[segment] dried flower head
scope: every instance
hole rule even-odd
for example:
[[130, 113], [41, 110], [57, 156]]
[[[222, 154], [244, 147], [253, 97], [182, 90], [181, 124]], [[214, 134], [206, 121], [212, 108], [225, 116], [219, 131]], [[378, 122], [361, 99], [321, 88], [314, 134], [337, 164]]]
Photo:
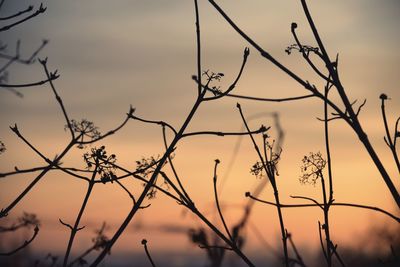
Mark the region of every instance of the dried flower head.
[[258, 161], [251, 167], [250, 172], [251, 174], [256, 176], [256, 178], [262, 178], [264, 176], [263, 172], [264, 168], [262, 163]]
[[[148, 158], [141, 157], [143, 158], [141, 160], [137, 160], [136, 162], [137, 168], [136, 166], [136, 171], [141, 173], [142, 174], [144, 178], [150, 178], [151, 176], [154, 172], [156, 168], [159, 161], [160, 156], [159, 155], [156, 157], [152, 156]], [[149, 199], [152, 199], [156, 197], [157, 189], [158, 188], [152, 187], [145, 196]], [[162, 185], [168, 185], [164, 179], [164, 181]], [[156, 177], [154, 184], [156, 184], [158, 179]], [[143, 186], [146, 186], [146, 183], [144, 183]]]
[[112, 182], [116, 177], [115, 172], [116, 168], [115, 166], [116, 158], [116, 154], [107, 155], [104, 145], [99, 148], [92, 148], [90, 153], [85, 153], [83, 156], [84, 160], [87, 165], [87, 169], [91, 170], [94, 166], [94, 170], [99, 174], [101, 178], [100, 178], [103, 183]]
[[317, 54], [319, 50], [319, 48], [317, 47], [313, 47], [308, 45], [304, 45], [300, 46], [296, 44], [293, 44], [289, 46], [285, 49], [285, 52], [289, 55], [291, 54], [293, 50], [295, 50], [301, 53], [303, 53], [303, 52], [307, 55], [308, 55], [312, 52]]
[[[279, 162], [282, 150], [283, 149], [276, 150], [275, 147], [275, 140], [273, 140], [271, 144], [268, 140], [271, 137], [267, 134], [265, 133], [263, 134], [264, 148], [265, 154], [267, 158], [264, 159], [267, 168], [268, 168], [271, 175], [279, 175], [278, 171], [277, 166]], [[264, 177], [265, 173], [265, 169], [262, 163], [263, 162], [258, 161], [250, 168], [250, 173], [254, 175], [258, 178], [260, 178]]]
[[207, 81], [206, 86], [215, 96], [222, 94], [222, 91], [220, 90], [220, 86], [210, 86], [210, 84], [214, 81], [220, 82], [221, 78], [225, 75], [222, 73], [215, 73], [208, 70], [205, 70], [202, 75], [206, 77]]
[[[71, 120], [70, 124], [73, 131], [79, 135], [80, 137], [78, 148], [83, 149], [84, 145], [82, 143], [87, 140], [84, 139], [88, 138], [90, 140], [96, 139], [100, 136], [100, 132], [98, 131], [98, 127], [95, 126], [94, 123], [85, 119], [80, 120], [82, 121]], [[69, 125], [65, 125], [65, 129], [68, 129]]]
[[300, 177], [300, 182], [304, 184], [309, 183], [315, 185], [316, 181], [323, 175], [322, 172], [326, 165], [326, 161], [322, 156], [320, 152], [314, 153], [310, 152], [309, 156], [305, 156], [302, 160], [303, 165], [301, 166], [301, 170], [302, 174]]

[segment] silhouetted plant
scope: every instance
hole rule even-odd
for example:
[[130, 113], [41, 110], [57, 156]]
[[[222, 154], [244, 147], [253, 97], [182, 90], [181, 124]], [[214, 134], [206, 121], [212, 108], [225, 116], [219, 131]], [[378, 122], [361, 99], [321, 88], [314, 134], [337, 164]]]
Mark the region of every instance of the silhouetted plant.
[[[383, 165], [381, 159], [377, 154], [362, 126], [358, 118], [360, 112], [366, 101], [357, 107], [355, 105], [357, 101], [351, 101], [347, 95], [344, 87], [339, 77], [339, 73], [338, 56], [335, 60], [331, 60], [327, 52], [307, 6], [306, 0], [300, 1], [314, 38], [318, 46], [310, 49], [310, 46], [303, 45], [297, 35], [296, 30], [298, 26], [296, 22], [291, 24], [291, 32], [296, 42], [296, 46], [291, 46], [292, 48], [288, 50], [290, 52], [293, 48], [297, 47], [308, 64], [323, 81], [327, 83], [326, 89], [335, 88], [340, 97], [340, 102], [336, 103], [331, 101], [327, 96], [327, 90], [324, 92], [319, 91], [317, 87], [308, 81], [305, 80], [281, 63], [255, 41], [238, 26], [223, 10], [214, 0], [207, 0], [232, 27], [235, 31], [260, 53], [263, 57], [274, 65], [292, 79], [307, 90], [311, 94], [301, 97], [295, 97], [283, 99], [279, 101], [291, 101], [309, 97], [315, 97], [321, 99], [335, 112], [331, 112], [333, 117], [325, 119], [330, 121], [337, 119], [342, 119], [351, 127], [367, 151], [378, 170], [398, 207], [400, 207], [400, 196], [390, 176]], [[317, 54], [319, 60], [323, 62], [326, 68], [327, 76], [318, 68], [310, 57], [310, 51]], [[262, 101], [270, 101], [267, 98]], [[340, 108], [341, 104], [345, 108]]]
[[[191, 241], [206, 251], [212, 267], [221, 266], [228, 250], [238, 255], [247, 266], [256, 266], [253, 262], [243, 251], [246, 240], [245, 229], [249, 224], [249, 220], [255, 200], [276, 207], [279, 221], [279, 228], [282, 240], [282, 247], [278, 252], [274, 252], [286, 267], [298, 265], [305, 267], [305, 262], [285, 226], [283, 212], [284, 208], [318, 207], [323, 210], [324, 218], [323, 223], [317, 222], [323, 254], [328, 267], [333, 266], [335, 257], [343, 267], [344, 262], [330, 236], [329, 219], [329, 207], [338, 206], [353, 207], [377, 211], [388, 216], [399, 224], [400, 218], [380, 208], [357, 204], [335, 202], [333, 196], [333, 179], [329, 140], [329, 122], [338, 119], [344, 120], [355, 132], [377, 167], [393, 198], [400, 208], [400, 200], [399, 193], [358, 120], [358, 116], [366, 102], [350, 101], [339, 78], [338, 56], [333, 62], [326, 51], [310, 14], [305, 0], [300, 1], [318, 46], [303, 45], [296, 33], [297, 23], [292, 23], [291, 30], [295, 43], [287, 47], [285, 51], [289, 55], [296, 50], [326, 85], [320, 89], [300, 77], [278, 61], [237, 26], [215, 1], [209, 0], [212, 5], [241, 36], [265, 58], [307, 90], [310, 94], [277, 99], [232, 94], [242, 75], [251, 50], [244, 48], [242, 63], [236, 77], [228, 87], [224, 89], [216, 85], [225, 75], [221, 72], [215, 72], [203, 69], [202, 60], [200, 21], [198, 1], [194, 0], [196, 33], [197, 63], [196, 75], [191, 76], [197, 88], [197, 95], [191, 108], [180, 127], [176, 128], [171, 124], [164, 121], [145, 119], [135, 113], [135, 109], [131, 107], [122, 123], [103, 135], [90, 120], [71, 120], [61, 97], [55, 87], [54, 82], [59, 76], [56, 71], [50, 72], [47, 66], [47, 58], [39, 61], [47, 78], [41, 81], [27, 84], [13, 85], [7, 84], [7, 68], [14, 62], [28, 64], [32, 63], [47, 41], [25, 61], [20, 58], [20, 42], [17, 42], [15, 57], [4, 54], [5, 46], [0, 44], [0, 57], [9, 61], [0, 70], [0, 86], [5, 88], [35, 86], [48, 83], [64, 118], [65, 130], [69, 132], [69, 142], [54, 159], [50, 159], [21, 132], [16, 124], [10, 128], [20, 140], [24, 143], [44, 161], [46, 165], [27, 169], [16, 168], [12, 171], [0, 174], [2, 178], [14, 175], [39, 172], [34, 179], [13, 201], [0, 212], [0, 218], [7, 216], [15, 207], [50, 171], [59, 171], [75, 179], [87, 182], [87, 188], [80, 209], [72, 225], [60, 219], [60, 223], [69, 229], [70, 235], [62, 262], [62, 267], [87, 265], [97, 266], [103, 261], [139, 211], [151, 205], [143, 202], [153, 200], [158, 192], [164, 194], [194, 215], [203, 225], [188, 231]], [[245, 130], [241, 132], [207, 131], [188, 132], [187, 130], [200, 106], [207, 101], [214, 101], [224, 97], [233, 97], [261, 101], [285, 102], [315, 97], [323, 101], [324, 116], [321, 120], [324, 124], [326, 160], [319, 151], [303, 158], [301, 182], [315, 185], [321, 181], [322, 203], [312, 198], [303, 196], [291, 196], [296, 199], [301, 199], [311, 202], [307, 204], [282, 204], [279, 196], [277, 176], [282, 150], [281, 140], [270, 142], [269, 127], [262, 126], [256, 130], [251, 129], [239, 103], [237, 105]], [[244, 193], [248, 201], [239, 220], [232, 224], [225, 219], [219, 196], [217, 168], [221, 161], [215, 160], [213, 179], [214, 200], [221, 224], [211, 221], [198, 207], [195, 200], [186, 189], [186, 182], [189, 177], [182, 178], [174, 162], [174, 157], [178, 150], [177, 146], [181, 140], [194, 136], [249, 136], [258, 158], [249, 171], [262, 181], [256, 191]], [[132, 200], [132, 206], [123, 221], [109, 238], [105, 234], [106, 223], [96, 233], [92, 246], [72, 260], [72, 251], [76, 235], [86, 227], [80, 224], [95, 185], [101, 183], [105, 184], [116, 183]], [[117, 162], [116, 154], [107, 154], [104, 146], [97, 144], [103, 139], [119, 131], [131, 119], [149, 125], [156, 125], [162, 127], [162, 138], [165, 151], [158, 156], [144, 157], [136, 161], [136, 166], [123, 166]], [[389, 148], [400, 172], [398, 154], [396, 148], [397, 140], [400, 136], [398, 127], [400, 118], [396, 120], [393, 134], [389, 130], [385, 108], [386, 94], [381, 94], [382, 115], [386, 134], [384, 139]], [[39, 230], [39, 222], [34, 215], [24, 214], [18, 222], [8, 227], [1, 226], [0, 231], [14, 231], [23, 227], [35, 226], [33, 236], [21, 246], [12, 251], [0, 254], [5, 255], [13, 254], [29, 245], [35, 238]], [[42, 4], [35, 12], [32, 6], [3, 20], [18, 18], [15, 22], [0, 27], [0, 32], [10, 29], [46, 11]], [[64, 167], [61, 161], [73, 148], [83, 149], [88, 146], [90, 150], [82, 156], [87, 168]], [[140, 181], [143, 185], [139, 193], [133, 193], [119, 181], [123, 179]], [[269, 182], [273, 190], [274, 202], [262, 200], [257, 197]], [[333, 89], [339, 93], [340, 101], [336, 103], [331, 100], [329, 94]], [[142, 243], [151, 265], [155, 266], [147, 247], [147, 240], [143, 238]], [[51, 267], [56, 265], [58, 258], [50, 254], [44, 259], [51, 262]], [[322, 70], [315, 65], [313, 56], [324, 63], [326, 69]], [[94, 251], [98, 252], [91, 264], [85, 257]], [[0, 153], [5, 152], [5, 145], [0, 141]], [[256, 140], [255, 135], [262, 136], [262, 146]], [[5, 1], [1, 0], [0, 9]]]
[[105, 248], [106, 245], [109, 240], [105, 233], [107, 226], [105, 222], [104, 222], [99, 230], [95, 230], [95, 237], [92, 238], [92, 246], [90, 247], [80, 255], [78, 256], [68, 264], [68, 267], [77, 266], [84, 266], [88, 264], [88, 261], [84, 258], [93, 252], [94, 251], [98, 251]]
[[[22, 84], [8, 84], [9, 74], [8, 70], [10, 66], [16, 63], [27, 65], [31, 65], [36, 61], [36, 57], [47, 44], [49, 40], [43, 40], [41, 45], [27, 58], [23, 58], [20, 51], [21, 45], [21, 41], [17, 40], [15, 47], [15, 53], [11, 54], [8, 50], [8, 45], [4, 43], [0, 40], [0, 59], [4, 60], [5, 64], [0, 67], [0, 87], [9, 91], [20, 97], [23, 97], [23, 94], [14, 88], [19, 88], [35, 86], [41, 85], [59, 77], [57, 76], [52, 76], [48, 79], [30, 83]], [[0, 32], [5, 32], [10, 30], [19, 25], [24, 23], [45, 12], [46, 8], [41, 4], [37, 9], [32, 5], [30, 5], [25, 9], [18, 11], [15, 13], [0, 17]], [[0, 11], [2, 10], [3, 6], [6, 1], [2, 0], [0, 3]]]
[[300, 177], [300, 182], [304, 184], [308, 183], [314, 185], [316, 184], [317, 180], [322, 178], [323, 174], [322, 172], [326, 165], [326, 161], [322, 158], [322, 156], [320, 152], [316, 152], [318, 153], [310, 153], [309, 156], [305, 156], [302, 160], [303, 164], [301, 168], [302, 174]]
[[[82, 121], [71, 120], [70, 125], [71, 126], [73, 131], [81, 137], [80, 141], [79, 139], [80, 144], [78, 144], [78, 148], [79, 148], [83, 149], [84, 147], [83, 143], [85, 138], [87, 138], [90, 140], [92, 140], [100, 137], [100, 132], [98, 131], [98, 127], [94, 126], [94, 123], [85, 119], [80, 120]], [[65, 129], [67, 129], [70, 127], [66, 124]]]

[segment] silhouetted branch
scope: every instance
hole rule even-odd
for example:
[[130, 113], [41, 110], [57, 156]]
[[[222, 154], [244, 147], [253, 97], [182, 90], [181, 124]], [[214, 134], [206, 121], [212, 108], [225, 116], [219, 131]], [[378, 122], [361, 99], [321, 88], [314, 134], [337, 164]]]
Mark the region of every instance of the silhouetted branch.
[[90, 167], [89, 163], [90, 163], [89, 159], [94, 160], [95, 164], [91, 179], [88, 184], [87, 191], [73, 227], [70, 226], [71, 231], [70, 236], [65, 254], [63, 262], [63, 267], [66, 267], [68, 264], [68, 260], [72, 247], [76, 233], [83, 228], [79, 228], [80, 221], [82, 216], [84, 212], [90, 196], [95, 183], [94, 183], [96, 176], [98, 172], [100, 173], [101, 164], [99, 160], [101, 158], [105, 155], [105, 151], [103, 147], [99, 149], [93, 149], [92, 154], [87, 157], [85, 157], [85, 161], [88, 163], [88, 167]]
[[270, 182], [273, 188], [279, 220], [282, 239], [282, 243], [284, 255], [285, 263], [286, 267], [289, 267], [289, 259], [287, 247], [287, 243], [286, 230], [284, 226], [283, 218], [280, 206], [279, 194], [278, 191], [275, 177], [276, 167], [275, 167], [279, 158], [279, 153], [277, 158], [274, 158], [272, 154], [272, 148], [270, 146], [271, 154], [268, 160], [266, 150], [266, 146], [265, 139], [268, 137], [265, 133], [263, 137], [264, 147], [264, 158], [250, 130], [242, 111], [241, 107], [239, 103], [237, 103], [237, 107], [239, 111], [240, 115], [251, 140], [254, 146], [254, 148], [260, 160], [262, 167], [265, 171]]
[[[319, 53], [318, 48], [312, 49], [308, 49], [300, 43], [299, 39], [297, 36], [296, 31], [297, 25], [296, 23], [292, 23], [291, 26], [291, 31], [294, 38], [298, 47], [299, 52], [302, 53], [303, 57], [310, 66], [314, 71], [316, 73], [322, 78], [328, 82], [331, 82], [329, 78], [320, 71], [311, 60], [309, 56], [309, 53], [312, 52], [316, 54], [321, 58], [322, 58], [322, 55]], [[290, 54], [290, 50], [287, 50], [287, 53]]]
[[383, 165], [380, 159], [376, 153], [367, 136], [363, 130], [342, 85], [337, 71], [337, 62], [331, 62], [319, 35], [309, 11], [305, 0], [301, 0], [301, 2], [303, 9], [319, 48], [325, 65], [345, 107], [348, 116], [344, 113], [333, 103], [324, 97], [316, 88], [316, 87], [301, 78], [278, 61], [273, 57], [259, 45], [237, 26], [233, 21], [214, 0], [209, 0], [209, 2], [238, 34], [256, 49], [265, 58], [297, 82], [307, 90], [319, 98], [328, 102], [328, 103], [349, 125], [357, 135], [372, 159], [380, 173], [398, 207], [400, 207], [400, 195]]
[[396, 149], [396, 141], [400, 136], [400, 131], [398, 131], [398, 125], [400, 118], [400, 117], [396, 120], [393, 138], [392, 138], [390, 133], [386, 116], [385, 104], [385, 100], [389, 99], [388, 98], [387, 95], [383, 94], [380, 95], [381, 103], [381, 108], [383, 121], [386, 134], [386, 136], [384, 139], [386, 143], [391, 151], [397, 167], [397, 168], [400, 173], [400, 163], [398, 155]]
[[123, 127], [124, 127], [131, 117], [133, 113], [135, 110], [134, 108], [130, 107], [130, 109], [128, 113], [127, 112], [127, 116], [121, 124], [114, 129], [109, 131], [105, 134], [92, 139], [93, 140], [78, 142], [78, 144], [82, 145], [91, 144], [96, 142], [116, 133], [118, 131]]
[[[209, 90], [215, 94], [217, 95], [213, 97], [204, 98], [205, 101], [211, 100], [215, 100], [227, 95], [235, 88], [237, 83], [240, 79], [247, 61], [248, 55], [249, 57], [250, 52], [249, 48], [246, 47], [244, 51], [243, 60], [241, 67], [238, 74], [236, 78], [233, 82], [228, 88], [225, 92], [221, 92], [221, 94], [219, 91], [210, 89], [211, 88], [206, 87], [207, 90]], [[198, 81], [198, 82], [201, 88], [201, 80]]]
[[292, 97], [284, 98], [266, 98], [250, 96], [241, 95], [233, 94], [228, 94], [225, 96], [231, 97], [243, 99], [260, 101], [271, 102], [284, 102], [300, 100], [310, 98], [315, 96], [316, 95], [312, 94], [301, 96]]
[[147, 244], [147, 240], [145, 239], [144, 238], [141, 242], [141, 243], [144, 247], [146, 254], [152, 266], [152, 267], [156, 267], [156, 266], [153, 261], [148, 250]]
[[7, 54], [1, 53], [0, 54], [0, 58], [2, 58], [7, 59], [11, 61], [16, 62], [23, 64], [28, 64], [26, 65], [32, 64], [35, 60], [35, 58], [43, 48], [47, 45], [49, 41], [45, 39], [46, 40], [42, 40], [42, 42], [40, 46], [26, 59], [21, 58], [19, 51], [20, 43], [19, 39], [17, 42], [16, 48], [17, 46], [16, 52], [17, 53], [13, 56]]
[[[52, 161], [49, 164], [24, 190], [11, 204], [4, 209], [1, 210], [0, 214], [0, 218], [6, 216], [7, 216], [8, 212], [13, 209], [32, 188], [36, 185], [47, 172], [55, 166], [57, 166], [58, 162], [64, 157], [73, 146], [75, 141], [71, 141], [67, 146], [61, 153], [59, 156], [58, 156]], [[38, 152], [36, 152], [40, 154], [42, 153]]]
[[[351, 203], [344, 203], [334, 202], [329, 204], [329, 205], [334, 206], [339, 206], [352, 207], [371, 210], [382, 213], [390, 217], [399, 223], [400, 223], [400, 217], [398, 217], [394, 215], [389, 212], [377, 207]], [[282, 208], [293, 208], [312, 207], [318, 207], [322, 209], [323, 209], [323, 203], [318, 203], [318, 202], [314, 204], [280, 204], [281, 209]], [[245, 196], [262, 203], [275, 206], [277, 205], [276, 203], [260, 199], [251, 195], [250, 192], [246, 192]]]
[[24, 84], [4, 84], [0, 83], [0, 87], [8, 88], [12, 88], [17, 87], [15, 88], [30, 87], [42, 85], [50, 81], [50, 80], [54, 80], [58, 78], [60, 76], [56, 74], [54, 74], [48, 79], [37, 82]]
[[290, 245], [291, 243], [292, 248], [295, 253], [296, 257], [297, 260], [295, 262], [299, 265], [303, 267], [305, 267], [307, 266], [304, 262], [292, 238], [292, 234], [288, 233], [286, 233], [286, 235], [288, 238]]
[[22, 23], [39, 15], [40, 14], [45, 12], [47, 8], [43, 7], [43, 4], [40, 5], [40, 6], [35, 12], [28, 16], [22, 19], [8, 25], [4, 26], [0, 28], [0, 32], [9, 30], [10, 29]]
[[2, 20], [6, 20], [14, 18], [29, 12], [33, 10], [33, 6], [31, 5], [30, 4], [27, 8], [16, 13], [8, 16], [2, 17], [0, 17], [0, 21]]
[[[202, 135], [208, 135], [225, 136], [241, 136], [248, 135], [248, 132], [224, 132], [206, 131], [198, 131], [200, 132], [195, 132], [187, 133], [182, 135], [182, 138], [191, 136]], [[251, 132], [252, 134], [256, 134], [263, 133], [269, 130], [271, 128], [269, 127], [261, 126], [260, 129], [252, 131]]]
[[135, 197], [133, 195], [119, 180], [115, 179], [112, 180], [115, 181], [129, 196], [132, 200], [135, 205], [136, 202]]
[[[180, 195], [180, 197], [187, 205], [194, 206], [194, 204], [190, 197], [186, 191], [183, 185], [176, 169], [172, 160], [172, 159], [171, 155], [168, 155], [168, 161], [175, 178], [178, 183], [178, 185], [182, 191], [183, 195]], [[165, 149], [169, 148], [168, 147], [168, 144], [166, 135], [165, 126], [162, 127], [163, 138]], [[178, 195], [181, 192], [178, 190], [175, 191], [179, 192]], [[184, 136], [184, 135], [185, 134], [181, 135]], [[171, 184], [172, 186], [172, 181]]]
[[328, 257], [327, 252], [325, 249], [322, 237], [322, 233], [321, 228], [322, 230], [321, 224], [318, 220], [318, 227], [319, 237], [320, 243], [324, 257], [326, 260], [327, 261], [328, 261]]
[[234, 241], [228, 227], [226, 223], [223, 215], [221, 209], [219, 202], [217, 190], [217, 167], [220, 162], [217, 158], [215, 161], [214, 171], [213, 182], [214, 193], [216, 206], [222, 223], [225, 229], [225, 230], [229, 237], [232, 242], [234, 242]]
[[8, 256], [12, 255], [28, 246], [36, 237], [37, 236], [39, 231], [39, 227], [36, 225], [34, 229], [34, 232], [31, 238], [30, 239], [25, 241], [22, 245], [11, 251], [7, 252], [0, 252], [0, 256]]
[[92, 238], [93, 245], [85, 251], [79, 256], [77, 257], [69, 263], [68, 267], [72, 267], [75, 263], [78, 263], [78, 266], [82, 266], [88, 264], [84, 257], [88, 255], [93, 251], [101, 249], [106, 245], [108, 241], [108, 237], [104, 234], [104, 232], [106, 228], [106, 223], [104, 222], [101, 227], [100, 229], [95, 231], [96, 235], [94, 238]]
[[170, 129], [174, 132], [175, 136], [177, 133], [177, 131], [169, 124], [163, 121], [156, 121], [144, 119], [141, 118], [136, 116], [136, 115], [131, 114], [130, 118], [132, 118], [132, 119], [147, 123], [160, 125], [163, 126], [164, 126]]

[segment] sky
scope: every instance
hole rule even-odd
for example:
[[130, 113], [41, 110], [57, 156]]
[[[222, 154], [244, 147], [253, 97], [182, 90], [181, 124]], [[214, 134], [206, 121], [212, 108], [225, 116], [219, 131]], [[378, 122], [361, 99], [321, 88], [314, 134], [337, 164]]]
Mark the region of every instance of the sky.
[[[48, 67], [61, 75], [54, 83], [72, 119], [91, 119], [103, 134], [118, 125], [124, 118], [131, 104], [136, 109], [135, 114], [147, 119], [164, 120], [179, 128], [195, 100], [197, 88], [191, 77], [196, 71], [196, 49], [194, 7], [192, 1], [175, 0], [67, 1], [42, 1], [47, 8], [45, 13], [3, 34], [0, 38], [12, 54], [17, 39], [21, 39], [21, 52], [27, 56], [39, 46], [43, 38], [50, 41], [38, 57], [48, 57]], [[332, 58], [339, 53], [339, 71], [350, 100], [367, 101], [359, 118], [399, 189], [399, 175], [383, 139], [384, 131], [380, 113], [380, 93], [386, 93], [391, 99], [387, 105], [389, 123], [393, 125], [400, 112], [399, 74], [400, 58], [398, 53], [400, 12], [400, 3], [395, 0], [324, 1], [310, 1], [309, 6], [326, 47]], [[321, 198], [319, 186], [299, 184], [301, 158], [311, 152], [324, 152], [323, 124], [315, 118], [323, 116], [323, 103], [315, 99], [286, 103], [255, 102], [229, 98], [202, 105], [187, 130], [240, 131], [243, 126], [235, 104], [239, 101], [247, 117], [257, 117], [249, 122], [254, 130], [262, 125], [271, 126], [271, 138], [278, 138], [271, 113], [277, 113], [285, 134], [278, 181], [282, 203], [296, 203], [291, 194]], [[179, 143], [175, 155], [175, 163], [188, 190], [199, 207], [219, 224], [215, 211], [212, 187], [213, 164], [216, 158], [222, 160], [217, 174], [222, 179], [220, 201], [227, 205], [224, 212], [229, 223], [237, 221], [242, 211], [239, 207], [245, 203], [244, 192], [250, 191], [262, 182], [248, 172], [258, 158], [248, 137], [191, 137]], [[10, 171], [16, 166], [22, 168], [45, 165], [27, 146], [10, 131], [9, 126], [17, 123], [22, 133], [48, 157], [55, 157], [68, 142], [68, 133], [64, 129], [65, 122], [49, 86], [20, 89], [23, 99], [6, 90], [0, 90], [0, 138], [8, 150], [0, 156], [0, 172]], [[324, 85], [309, 68], [299, 54], [286, 55], [285, 48], [294, 42], [290, 32], [291, 22], [298, 23], [298, 34], [304, 44], [316, 45], [298, 1], [237, 1], [217, 1], [242, 29], [281, 62], [317, 86]], [[399, 214], [379, 174], [355, 135], [343, 121], [332, 121], [331, 137], [335, 199], [339, 202], [349, 202], [377, 206]], [[32, 246], [34, 250], [59, 252], [65, 249], [68, 233], [57, 219], [73, 222], [86, 190], [86, 183], [53, 171], [38, 184], [10, 215], [16, 217], [24, 211], [36, 213], [43, 222], [41, 234]], [[178, 225], [185, 228], [202, 225], [174, 202], [158, 193], [156, 199], [145, 202], [152, 206], [140, 212], [127, 233], [116, 245], [116, 250], [141, 252], [140, 239], [147, 238], [157, 252], [196, 250], [185, 234], [172, 234], [158, 229], [164, 225]], [[199, 1], [202, 42], [202, 69], [225, 73], [219, 86], [226, 89], [235, 78], [240, 66], [244, 48], [249, 46], [206, 1]], [[274, 98], [305, 95], [306, 91], [262, 57], [251, 47], [245, 71], [234, 92], [238, 94]], [[163, 147], [161, 130], [157, 126], [131, 121], [121, 131], [103, 142], [110, 154], [114, 152], [120, 165], [135, 168], [135, 160], [145, 157], [162, 155]], [[79, 235], [75, 250], [84, 249], [90, 242], [91, 231], [105, 221], [111, 225], [110, 234], [123, 219], [130, 207], [130, 200], [116, 185], [96, 187], [82, 223], [90, 225], [90, 229]], [[373, 224], [392, 224], [384, 216], [370, 212], [337, 207], [332, 210], [332, 230], [335, 243], [355, 245]], [[318, 248], [317, 222], [322, 219], [322, 213], [316, 209], [283, 211], [288, 229], [304, 248]], [[273, 245], [279, 238], [276, 210], [256, 203], [251, 221], [260, 228], [264, 237]], [[31, 174], [1, 178], [0, 206], [7, 206], [35, 176]], [[9, 70], [9, 83], [21, 83], [42, 80], [45, 76], [38, 62], [29, 66], [13, 65]], [[12, 13], [32, 3], [38, 6], [39, 1], [6, 1], [0, 15]], [[62, 161], [69, 166], [83, 166], [82, 150], [76, 149]], [[250, 230], [246, 250], [253, 252], [264, 248]], [[126, 185], [136, 193], [142, 188], [140, 183], [127, 180]], [[272, 188], [268, 185], [260, 198], [273, 200]], [[60, 242], [49, 246], [47, 241], [58, 235]], [[145, 225], [139, 232], [134, 225]], [[239, 143], [240, 147], [235, 157], [234, 149]]]

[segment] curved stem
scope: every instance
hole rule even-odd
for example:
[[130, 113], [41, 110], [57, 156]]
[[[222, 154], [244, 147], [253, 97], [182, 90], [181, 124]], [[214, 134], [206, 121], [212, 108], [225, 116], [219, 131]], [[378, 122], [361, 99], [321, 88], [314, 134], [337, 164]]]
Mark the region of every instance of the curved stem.
[[[386, 215], [393, 219], [397, 222], [400, 223], [400, 217], [398, 217], [389, 212], [377, 207], [351, 203], [340, 203], [334, 202], [329, 205], [334, 206], [341, 206], [358, 208], [372, 210]], [[323, 203], [317, 203], [315, 204], [281, 204], [279, 205], [283, 208], [295, 208], [312, 207], [316, 207], [323, 208]], [[262, 200], [258, 198], [253, 196], [249, 193], [245, 195], [256, 201], [266, 204], [276, 206], [276, 203], [270, 201]]]
[[215, 161], [214, 174], [213, 181], [214, 195], [218, 212], [221, 220], [225, 229], [225, 230], [229, 237], [232, 242], [236, 242], [233, 239], [228, 227], [226, 223], [223, 215], [221, 209], [219, 202], [217, 190], [217, 167], [219, 163], [219, 159]]
[[35, 226], [33, 235], [32, 236], [29, 240], [27, 240], [20, 246], [16, 248], [11, 251], [7, 252], [0, 252], [0, 256], [8, 256], [12, 255], [28, 246], [34, 240], [38, 234], [39, 230], [39, 227], [37, 226]]

